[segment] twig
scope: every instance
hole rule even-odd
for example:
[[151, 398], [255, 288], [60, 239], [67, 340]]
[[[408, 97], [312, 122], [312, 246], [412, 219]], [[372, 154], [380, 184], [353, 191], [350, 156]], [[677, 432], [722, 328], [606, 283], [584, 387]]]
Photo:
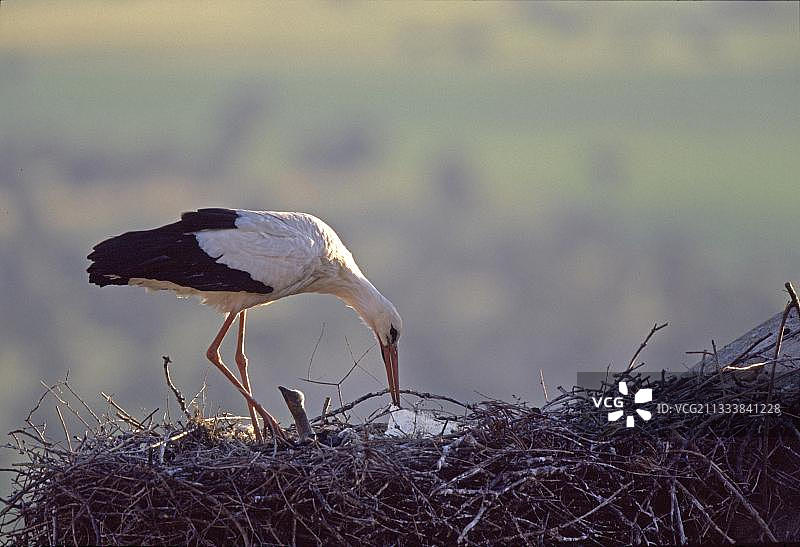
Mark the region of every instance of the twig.
[[605, 500], [582, 515], [573, 519], [568, 522], [552, 528], [548, 531], [554, 532], [568, 528], [574, 524], [583, 520], [595, 512], [612, 502], [616, 497], [630, 486], [634, 481], [629, 481], [628, 483], [624, 484]]
[[66, 439], [68, 446], [70, 452], [73, 452], [73, 449], [69, 433], [66, 424], [59, 406], [56, 403], [55, 408], [63, 429]]
[[[162, 440], [153, 444], [147, 446], [147, 448], [152, 449], [160, 447], [170, 442], [173, 442], [182, 438], [186, 436], [191, 433], [197, 429], [195, 426], [194, 428], [187, 430], [181, 432], [170, 437], [167, 433]], [[242, 419], [249, 419], [249, 415], [248, 417], [242, 417]]]
[[321, 326], [321, 330], [316, 342], [309, 360], [308, 368], [307, 373], [307, 380], [311, 381], [311, 372], [314, 358], [321, 341], [324, 335], [326, 325], [324, 321]]
[[751, 345], [735, 358], [727, 365], [723, 368], [734, 368], [734, 365], [736, 365], [741, 361], [747, 358], [751, 351], [757, 346], [772, 335], [772, 333], [767, 333], [752, 343]]
[[353, 361], [353, 365], [350, 369], [340, 381], [339, 384], [342, 384], [349, 376], [356, 367], [358, 367], [360, 362], [374, 346], [374, 344], [364, 351], [361, 356], [357, 360], [354, 356], [351, 346], [347, 337], [345, 335], [345, 341], [347, 349], [352, 361]]
[[163, 357], [162, 355], [164, 372], [167, 385], [173, 392], [182, 411], [187, 418], [191, 420], [191, 416], [187, 409], [185, 399], [179, 390], [172, 382], [169, 370], [169, 364], [172, 362], [169, 356], [165, 355]]
[[[789, 314], [793, 306], [792, 302], [790, 300], [786, 305], [782, 316], [778, 331], [776, 334], [776, 342], [774, 348], [773, 361], [777, 361], [780, 354], [783, 339], [784, 335], [785, 324]], [[774, 370], [774, 364], [773, 367]]]
[[683, 519], [681, 514], [679, 502], [677, 498], [675, 485], [676, 481], [674, 476], [670, 483], [671, 514], [673, 519], [673, 523], [678, 532], [679, 544], [682, 545], [688, 544], [683, 525]]
[[627, 368], [628, 370], [632, 369], [637, 358], [641, 352], [647, 345], [652, 336], [658, 331], [668, 326], [667, 321], [661, 325], [655, 323], [650, 332], [644, 340], [636, 351], [631, 359]]
[[791, 283], [787, 281], [785, 287], [790, 296], [790, 300], [786, 305], [781, 320], [778, 332], [776, 338], [775, 348], [770, 376], [770, 381], [767, 401], [768, 405], [771, 401], [774, 382], [775, 371], [780, 352], [784, 333], [785, 324], [792, 308], [795, 308], [798, 315], [798, 319], [800, 319], [800, 305], [795, 291]]
[[203, 374], [203, 380], [200, 388], [196, 394], [192, 398], [189, 402], [187, 406], [193, 406], [198, 397], [203, 396], [201, 403], [199, 406], [201, 411], [203, 407], [205, 407], [206, 402], [205, 400], [205, 396], [208, 386], [207, 382], [209, 369], [207, 367]]
[[100, 418], [97, 415], [84, 399], [77, 394], [72, 388], [68, 382], [68, 377], [69, 373], [68, 371], [67, 376], [63, 382], [64, 387], [75, 397], [97, 422], [99, 425], [101, 422]]
[[800, 319], [800, 302], [794, 289], [791, 283], [787, 281], [785, 284], [785, 287], [790, 296], [793, 305], [798, 315], [798, 319]]
[[718, 533], [724, 538], [724, 540], [731, 544], [736, 542], [726, 534], [714, 521], [703, 506], [689, 490], [679, 481], [677, 481], [677, 485], [681, 490], [685, 496], [689, 498], [696, 509], [705, 517], [708, 522], [715, 530]]
[[717, 348], [716, 345], [715, 340], [712, 338], [711, 342], [712, 346], [714, 361], [714, 362], [716, 369], [717, 374], [719, 375], [720, 371], [720, 366]]
[[[382, 396], [389, 393], [388, 388], [377, 392], [370, 392], [358, 398], [353, 401], [323, 415], [318, 416], [310, 420], [312, 424], [319, 421], [345, 412], [370, 399]], [[399, 393], [413, 395], [423, 399], [431, 399], [440, 400], [452, 403], [467, 409], [473, 409], [472, 405], [466, 404], [449, 397], [424, 392], [420, 392], [413, 390], [407, 390], [401, 389]]]
[[163, 440], [160, 444], [159, 453], [159, 463], [163, 465], [166, 451], [166, 448], [168, 444], [169, 438], [169, 433], [165, 431]]
[[112, 406], [117, 410], [117, 416], [128, 423], [136, 427], [141, 430], [146, 430], [147, 428], [140, 422], [134, 418], [114, 401], [111, 396], [101, 391], [100, 396], [108, 403]]
[[[313, 380], [309, 378], [297, 378], [301, 381], [319, 385], [331, 386], [336, 388], [340, 406], [344, 406], [341, 388], [342, 384], [346, 381], [355, 368], [359, 368], [374, 378], [376, 377], [359, 365], [362, 359], [368, 354], [375, 345], [374, 344], [368, 348], [356, 359], [353, 353], [347, 337], [345, 337], [346, 346], [350, 355], [353, 364], [344, 376], [337, 382], [333, 382], [318, 380]], [[309, 368], [309, 374], [311, 369]]]
[[726, 371], [732, 370], [733, 371], [746, 371], [755, 369], [761, 367], [765, 366], [769, 361], [762, 361], [764, 362], [758, 362], [741, 366], [727, 365], [721, 370]]
[[705, 455], [699, 452], [685, 449], [680, 449], [681, 452], [699, 457], [704, 460], [715, 473], [729, 492], [734, 495], [737, 499], [754, 518], [768, 538], [773, 542], [777, 542], [777, 539], [767, 524], [760, 515], [747, 500], [740, 491], [722, 471], [717, 464], [712, 461]]
[[540, 382], [543, 392], [545, 400], [546, 404], [549, 400], [548, 394], [546, 386], [543, 375], [543, 371], [540, 367]]
[[66, 381], [56, 383], [51, 386], [47, 385], [43, 380], [40, 380], [40, 384], [47, 390], [40, 399], [36, 407], [29, 414], [28, 419], [37, 410], [47, 393], [51, 394], [57, 401], [65, 406], [82, 424], [88, 428], [90, 428], [90, 426], [82, 416], [71, 406], [69, 402], [59, 395], [55, 388], [60, 388], [61, 385], [65, 385]]
[[482, 503], [480, 508], [474, 517], [464, 528], [461, 533], [458, 537], [456, 543], [461, 544], [465, 540], [467, 535], [478, 523], [486, 511], [489, 505], [485, 498]]

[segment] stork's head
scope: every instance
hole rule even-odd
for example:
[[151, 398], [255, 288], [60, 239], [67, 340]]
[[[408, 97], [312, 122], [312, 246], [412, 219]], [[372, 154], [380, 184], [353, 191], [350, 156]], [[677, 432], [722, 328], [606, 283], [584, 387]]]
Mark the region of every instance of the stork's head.
[[400, 402], [398, 375], [398, 357], [397, 344], [402, 332], [402, 320], [393, 304], [387, 299], [362, 275], [353, 277], [349, 283], [335, 288], [333, 292], [358, 313], [362, 320], [374, 333], [381, 348], [382, 355], [386, 370], [389, 390], [394, 404], [399, 406]]
[[399, 382], [398, 377], [398, 355], [397, 344], [402, 332], [402, 320], [393, 304], [388, 299], [381, 297], [380, 307], [374, 315], [370, 324], [380, 344], [383, 359], [386, 369], [388, 385], [392, 398], [393, 404], [400, 406]]

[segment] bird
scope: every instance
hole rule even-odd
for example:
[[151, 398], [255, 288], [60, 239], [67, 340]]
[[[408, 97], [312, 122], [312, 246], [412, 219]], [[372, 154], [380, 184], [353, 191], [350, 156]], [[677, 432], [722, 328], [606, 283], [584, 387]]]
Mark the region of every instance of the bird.
[[[90, 283], [100, 286], [117, 285], [138, 286], [157, 291], [172, 291], [180, 297], [195, 297], [225, 315], [223, 323], [206, 351], [206, 356], [236, 388], [246, 400], [256, 438], [263, 441], [256, 413], [275, 437], [286, 438], [276, 419], [253, 396], [247, 370], [248, 360], [245, 354], [246, 312], [251, 308], [268, 304], [287, 296], [304, 293], [333, 294], [357, 313], [365, 325], [372, 330], [380, 347], [387, 377], [388, 388], [393, 404], [400, 407], [400, 392], [398, 376], [398, 342], [402, 332], [402, 320], [395, 307], [364, 275], [348, 249], [334, 230], [322, 220], [308, 213], [218, 208], [203, 208], [182, 213], [179, 221], [152, 229], [126, 232], [98, 243], [87, 257], [91, 262], [87, 269]], [[239, 321], [235, 359], [241, 381], [223, 361], [219, 351], [220, 345], [237, 317]]]

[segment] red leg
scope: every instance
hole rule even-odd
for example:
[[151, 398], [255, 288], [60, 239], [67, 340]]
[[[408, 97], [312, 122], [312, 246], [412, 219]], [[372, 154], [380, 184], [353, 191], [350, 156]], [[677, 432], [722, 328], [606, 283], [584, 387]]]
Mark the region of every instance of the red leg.
[[[244, 346], [246, 310], [239, 312], [239, 324], [236, 355], [235, 358], [239, 371], [243, 387], [252, 395], [252, 391], [249, 380], [249, 376], [247, 370], [248, 362], [244, 352]], [[260, 426], [257, 418], [255, 409], [252, 405], [248, 403], [248, 407], [255, 435], [258, 442], [263, 442], [263, 437], [260, 430]]]
[[232, 323], [236, 316], [234, 313], [229, 313], [215, 338], [212, 342], [207, 351], [206, 356], [226, 377], [239, 391], [247, 401], [249, 405], [252, 405], [265, 422], [270, 426], [273, 435], [282, 438], [286, 438], [285, 434], [273, 416], [262, 407], [251, 395], [229, 369], [222, 361], [219, 352], [219, 348]]

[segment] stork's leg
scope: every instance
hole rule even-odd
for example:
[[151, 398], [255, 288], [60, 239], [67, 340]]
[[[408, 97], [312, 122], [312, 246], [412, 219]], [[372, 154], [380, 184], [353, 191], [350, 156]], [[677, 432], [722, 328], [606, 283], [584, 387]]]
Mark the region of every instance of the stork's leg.
[[236, 313], [229, 313], [215, 338], [209, 347], [206, 354], [208, 359], [214, 364], [239, 391], [247, 401], [249, 405], [252, 405], [261, 416], [265, 423], [270, 426], [273, 435], [282, 438], [286, 438], [285, 434], [273, 416], [262, 407], [244, 387], [231, 371], [222, 361], [219, 352], [219, 348], [232, 323], [236, 316]]
[[[239, 324], [237, 344], [237, 348], [235, 358], [239, 371], [243, 387], [252, 395], [247, 369], [248, 363], [247, 358], [244, 353], [244, 346], [246, 310], [239, 312]], [[261, 432], [255, 409], [252, 405], [248, 403], [248, 407], [255, 435], [258, 442], [262, 442], [263, 438]]]

